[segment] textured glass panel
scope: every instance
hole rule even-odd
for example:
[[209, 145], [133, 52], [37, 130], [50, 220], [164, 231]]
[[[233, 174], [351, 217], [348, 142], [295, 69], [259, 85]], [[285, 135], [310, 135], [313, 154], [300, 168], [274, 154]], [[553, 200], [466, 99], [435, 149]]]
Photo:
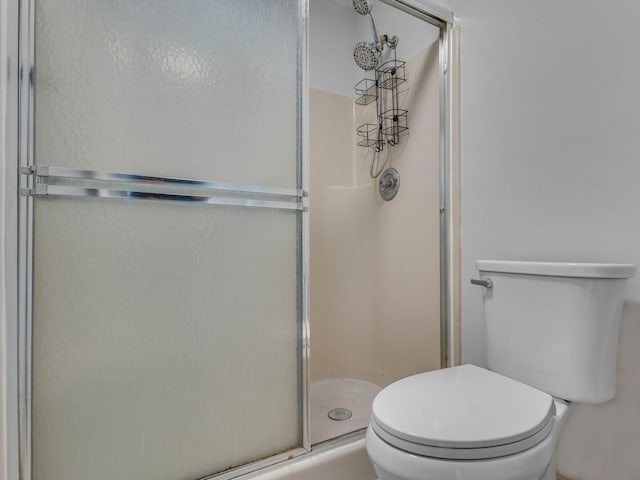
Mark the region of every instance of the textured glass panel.
[[297, 213], [260, 209], [92, 199], [43, 199], [36, 203], [35, 272], [35, 310], [33, 346], [33, 471], [35, 480], [170, 480], [193, 479], [299, 446], [299, 425], [296, 302]]
[[219, 181], [294, 187], [296, 180], [297, 38], [297, 0], [54, 0], [36, 0], [36, 163], [77, 168], [199, 178]]

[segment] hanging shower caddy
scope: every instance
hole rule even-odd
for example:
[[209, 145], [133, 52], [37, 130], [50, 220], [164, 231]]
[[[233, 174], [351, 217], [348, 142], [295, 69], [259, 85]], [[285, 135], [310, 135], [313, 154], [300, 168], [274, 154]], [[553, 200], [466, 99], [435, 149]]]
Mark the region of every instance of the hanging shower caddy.
[[400, 86], [406, 82], [406, 71], [405, 62], [396, 59], [394, 54], [394, 59], [379, 65], [375, 70], [375, 79], [366, 78], [357, 83], [354, 88], [356, 94], [355, 103], [362, 106], [376, 103], [376, 123], [364, 123], [357, 127], [358, 146], [365, 147], [374, 147], [377, 152], [383, 151], [386, 144], [393, 146], [399, 143], [401, 135], [408, 133], [408, 110], [400, 108], [399, 93]]

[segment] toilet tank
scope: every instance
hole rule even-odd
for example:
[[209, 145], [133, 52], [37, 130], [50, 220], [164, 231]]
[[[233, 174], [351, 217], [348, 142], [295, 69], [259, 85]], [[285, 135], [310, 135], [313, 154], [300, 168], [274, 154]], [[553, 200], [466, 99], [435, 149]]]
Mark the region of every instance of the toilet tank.
[[482, 279], [491, 279], [492, 288], [481, 287], [486, 323], [487, 355], [487, 368], [566, 400], [589, 404], [601, 403], [613, 398], [615, 393], [617, 351], [622, 311], [627, 280], [635, 275], [636, 265], [618, 264], [557, 263], [477, 260], [476, 265]]

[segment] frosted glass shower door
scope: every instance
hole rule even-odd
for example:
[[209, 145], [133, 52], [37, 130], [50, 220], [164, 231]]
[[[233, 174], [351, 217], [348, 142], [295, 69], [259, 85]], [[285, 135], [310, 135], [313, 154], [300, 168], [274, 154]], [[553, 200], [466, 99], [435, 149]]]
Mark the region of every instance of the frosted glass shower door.
[[303, 199], [300, 153], [300, 56], [304, 7], [296, 0], [153, 0], [35, 0], [34, 174], [33, 307], [31, 350], [31, 476], [33, 480], [195, 480], [303, 446], [302, 405], [301, 263]]

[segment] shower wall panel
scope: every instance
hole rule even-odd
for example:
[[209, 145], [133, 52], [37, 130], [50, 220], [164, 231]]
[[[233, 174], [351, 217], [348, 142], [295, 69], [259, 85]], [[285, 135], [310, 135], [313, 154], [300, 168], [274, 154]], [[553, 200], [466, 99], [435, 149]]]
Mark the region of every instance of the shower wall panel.
[[440, 220], [439, 181], [440, 177], [439, 56], [439, 43], [435, 42], [407, 61], [408, 89], [405, 93], [409, 117], [410, 134], [396, 147], [390, 147], [390, 165], [398, 170], [401, 180], [400, 192], [391, 202], [385, 202], [376, 194], [375, 198], [378, 210], [378, 254], [376, 263], [380, 273], [377, 277], [376, 340], [376, 364], [384, 365], [388, 382], [413, 374], [440, 368]]
[[411, 374], [440, 368], [439, 247], [439, 103], [438, 44], [437, 40], [420, 51], [407, 62], [408, 86], [401, 92], [401, 99], [409, 110], [410, 134], [397, 146], [391, 147], [389, 164], [400, 172], [401, 183], [399, 194], [390, 202], [383, 201], [377, 194], [377, 181], [368, 177], [372, 150], [356, 147], [355, 127], [375, 117], [375, 104], [367, 107], [354, 106], [352, 98], [312, 88], [310, 98], [311, 164], [311, 197], [314, 214], [311, 218], [311, 272], [312, 380], [336, 377], [359, 378], [383, 385]]
[[[33, 480], [194, 479], [302, 446], [300, 299], [300, 212], [136, 200], [35, 198], [32, 441]], [[36, 39], [35, 114], [35, 161], [39, 165], [296, 188], [299, 176], [299, 35], [301, 10], [296, 0], [157, 1], [35, 0]]]

